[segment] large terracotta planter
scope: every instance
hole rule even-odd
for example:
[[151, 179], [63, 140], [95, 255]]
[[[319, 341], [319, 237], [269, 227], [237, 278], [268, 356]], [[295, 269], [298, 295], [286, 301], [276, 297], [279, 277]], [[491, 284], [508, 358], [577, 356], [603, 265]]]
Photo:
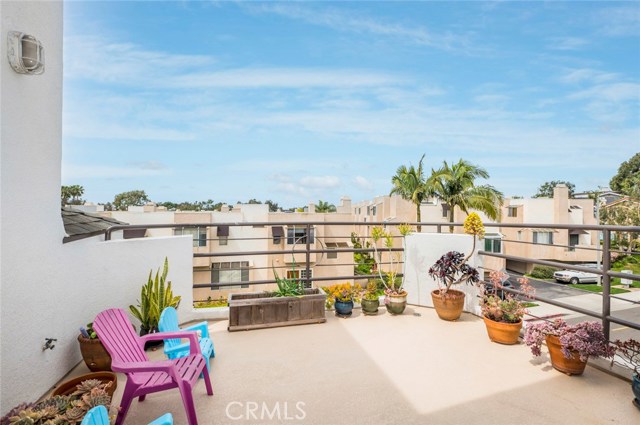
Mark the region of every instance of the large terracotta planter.
[[439, 289], [431, 292], [434, 307], [440, 319], [448, 321], [455, 321], [460, 317], [463, 310], [465, 293], [457, 290], [449, 289], [446, 294], [446, 296], [442, 296]]
[[361, 303], [363, 315], [377, 315], [380, 302], [379, 304], [379, 299], [372, 300], [362, 299]]
[[385, 305], [389, 313], [393, 315], [401, 315], [404, 311], [406, 307], [407, 301], [407, 293], [403, 291], [403, 294], [399, 295], [388, 295], [385, 300]]
[[92, 339], [84, 337], [83, 335], [78, 335], [78, 341], [80, 346], [80, 350], [84, 361], [87, 366], [92, 372], [105, 371], [111, 371], [111, 358], [99, 339], [97, 338]]
[[578, 352], [572, 352], [572, 358], [566, 358], [562, 352], [559, 337], [552, 335], [546, 335], [546, 341], [552, 365], [555, 369], [568, 375], [580, 375], [584, 372], [587, 362], [588, 361], [581, 361]]
[[513, 345], [519, 343], [519, 337], [522, 326], [522, 320], [516, 323], [497, 322], [486, 317], [483, 317], [490, 340], [497, 343], [508, 345]]
[[62, 383], [52, 392], [51, 396], [64, 395], [70, 395], [77, 390], [76, 386], [86, 380], [94, 379], [104, 382], [102, 383], [112, 382], [112, 384], [106, 391], [112, 398], [117, 386], [117, 377], [115, 373], [111, 372], [94, 372], [78, 376], [78, 377]]

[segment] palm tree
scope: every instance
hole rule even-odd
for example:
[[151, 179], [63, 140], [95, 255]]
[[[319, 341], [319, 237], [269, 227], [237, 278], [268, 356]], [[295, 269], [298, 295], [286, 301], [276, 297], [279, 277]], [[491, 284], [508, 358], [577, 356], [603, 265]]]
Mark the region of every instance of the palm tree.
[[321, 200], [319, 200], [318, 203], [315, 208], [315, 211], [321, 213], [327, 213], [336, 212], [336, 208], [335, 205], [329, 203]]
[[[439, 198], [448, 205], [448, 221], [453, 224], [455, 207], [459, 207], [463, 211], [468, 214], [471, 208], [485, 213], [490, 219], [495, 220], [499, 219], [501, 215], [500, 209], [503, 203], [503, 194], [491, 185], [475, 185], [476, 178], [488, 178], [489, 174], [486, 170], [467, 161], [461, 159], [456, 163], [450, 165], [445, 160], [440, 170], [432, 170], [432, 174], [424, 186], [432, 191]], [[450, 226], [450, 231], [453, 232], [453, 226]]]
[[[416, 169], [412, 164], [408, 168], [403, 165], [398, 168], [395, 175], [391, 178], [393, 187], [390, 193], [391, 195], [395, 194], [399, 195], [404, 199], [413, 202], [416, 206], [416, 221], [419, 223], [421, 219], [420, 205], [425, 198], [432, 193], [425, 185], [425, 179], [423, 173], [423, 160], [426, 155], [423, 154]], [[421, 232], [421, 225], [417, 224], [417, 232]]]

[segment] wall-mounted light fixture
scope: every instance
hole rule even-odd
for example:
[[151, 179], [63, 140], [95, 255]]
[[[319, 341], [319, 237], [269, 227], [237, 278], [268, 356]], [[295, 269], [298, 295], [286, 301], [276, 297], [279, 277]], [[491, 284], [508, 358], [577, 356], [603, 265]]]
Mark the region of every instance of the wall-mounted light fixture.
[[44, 49], [41, 43], [33, 36], [23, 33], [15, 31], [10, 31], [7, 38], [8, 50], [8, 56], [9, 62], [14, 71], [21, 74], [30, 74], [36, 75], [44, 73]]

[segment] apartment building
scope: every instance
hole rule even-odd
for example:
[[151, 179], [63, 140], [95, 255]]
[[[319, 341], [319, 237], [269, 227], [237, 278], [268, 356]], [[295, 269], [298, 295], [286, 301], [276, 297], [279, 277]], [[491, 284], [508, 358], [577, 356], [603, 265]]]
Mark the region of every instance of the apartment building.
[[[494, 221], [488, 219], [485, 214], [476, 211], [486, 225], [486, 234], [480, 248], [485, 251], [523, 257], [571, 263], [596, 262], [597, 258], [595, 249], [598, 245], [598, 235], [596, 231], [546, 229], [526, 228], [524, 223], [543, 224], [598, 224], [594, 212], [594, 200], [589, 198], [569, 199], [569, 189], [564, 185], [558, 185], [554, 190], [553, 198], [506, 199], [502, 208], [501, 223], [523, 223], [522, 228], [515, 228], [489, 225]], [[415, 204], [395, 195], [377, 197], [372, 200], [354, 204], [354, 220], [363, 222], [372, 221], [400, 223], [405, 222], [415, 222], [416, 218]], [[438, 223], [441, 232], [449, 232], [448, 220], [449, 206], [438, 199], [429, 199], [421, 204], [421, 222]], [[485, 271], [506, 269], [523, 273], [531, 271], [534, 265], [530, 263], [504, 260], [485, 256], [482, 261]], [[454, 213], [454, 222], [463, 222], [467, 215], [457, 207]], [[422, 232], [438, 232], [438, 226], [422, 226]], [[461, 227], [455, 227], [452, 231], [458, 233], [463, 231]]]
[[[216, 299], [227, 296], [229, 292], [252, 292], [273, 289], [275, 284], [248, 284], [254, 282], [273, 280], [275, 271], [281, 277], [303, 279], [353, 275], [353, 253], [310, 253], [308, 275], [306, 264], [307, 241], [311, 250], [347, 248], [351, 246], [350, 239], [353, 226], [338, 225], [333, 223], [353, 221], [350, 198], [343, 198], [335, 213], [316, 213], [314, 204], [310, 204], [303, 212], [270, 212], [267, 204], [249, 204], [223, 205], [220, 211], [169, 211], [151, 204], [139, 207], [131, 207], [126, 211], [107, 211], [100, 214], [131, 224], [183, 224], [185, 227], [146, 229], [146, 235], [155, 237], [190, 234], [193, 238], [193, 285], [223, 284], [228, 286], [218, 287], [195, 287], [194, 300]], [[317, 285], [330, 285], [338, 281], [319, 281]], [[308, 227], [303, 224], [308, 222], [319, 223]], [[254, 223], [247, 226], [241, 223]], [[349, 279], [339, 279], [343, 282]]]

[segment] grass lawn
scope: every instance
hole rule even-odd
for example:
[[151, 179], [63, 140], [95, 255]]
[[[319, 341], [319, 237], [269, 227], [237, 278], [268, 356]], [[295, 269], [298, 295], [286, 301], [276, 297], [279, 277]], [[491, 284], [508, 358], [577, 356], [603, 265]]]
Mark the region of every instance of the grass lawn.
[[[570, 287], [584, 290], [597, 293], [602, 293], [602, 287], [595, 284], [570, 284], [566, 287]], [[630, 292], [630, 291], [625, 289], [613, 287], [611, 289], [611, 294], [618, 294]]]
[[[635, 255], [633, 258], [627, 257], [619, 261], [614, 262], [612, 266], [612, 270], [618, 272], [622, 270], [631, 270], [634, 275], [640, 275], [640, 256]], [[619, 285], [621, 281], [620, 278], [612, 278], [612, 285]], [[632, 281], [631, 287], [640, 288], [640, 281]]]

